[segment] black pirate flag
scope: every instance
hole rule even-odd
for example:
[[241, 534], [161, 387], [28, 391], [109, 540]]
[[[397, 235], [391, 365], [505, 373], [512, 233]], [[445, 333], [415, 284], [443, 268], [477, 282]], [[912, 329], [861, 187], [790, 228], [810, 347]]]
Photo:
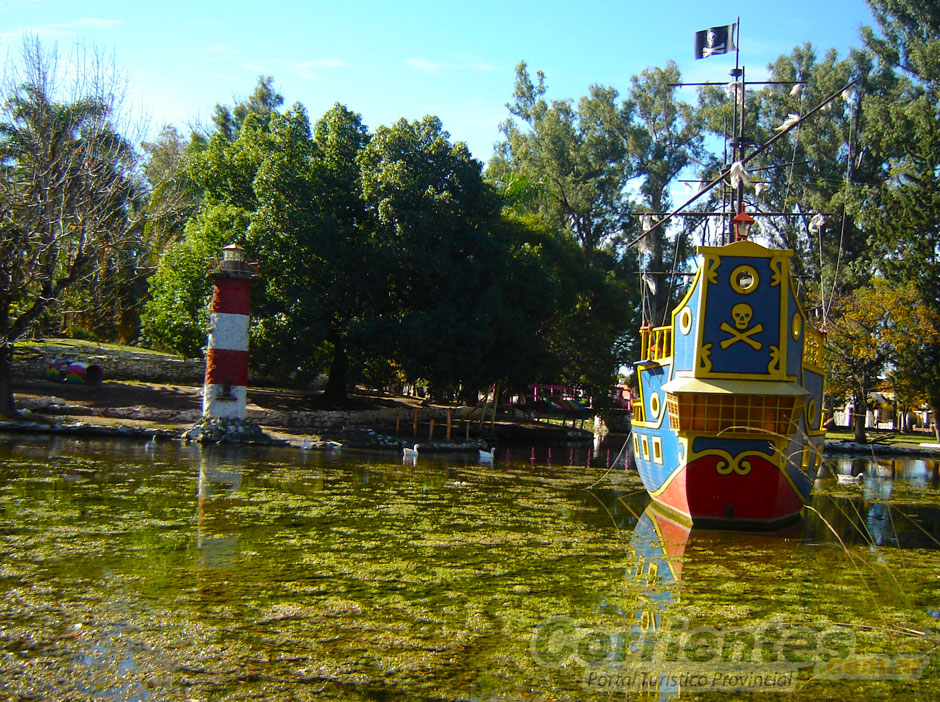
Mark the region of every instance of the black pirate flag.
[[696, 32], [695, 39], [695, 59], [706, 58], [713, 55], [727, 53], [735, 48], [734, 39], [735, 23], [727, 25], [716, 27]]

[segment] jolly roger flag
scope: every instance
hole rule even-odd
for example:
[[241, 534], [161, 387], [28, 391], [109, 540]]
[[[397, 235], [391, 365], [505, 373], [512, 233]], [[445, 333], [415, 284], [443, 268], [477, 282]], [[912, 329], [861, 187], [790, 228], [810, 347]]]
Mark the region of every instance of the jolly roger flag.
[[734, 38], [735, 23], [727, 25], [716, 27], [696, 32], [695, 39], [695, 59], [706, 58], [713, 55], [726, 53], [735, 49]]

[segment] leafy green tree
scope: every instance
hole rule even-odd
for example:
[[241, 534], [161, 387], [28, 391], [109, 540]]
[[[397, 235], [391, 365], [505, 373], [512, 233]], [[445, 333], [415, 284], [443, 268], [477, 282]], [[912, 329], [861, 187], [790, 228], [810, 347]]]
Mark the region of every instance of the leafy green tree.
[[[900, 72], [910, 80], [898, 80], [894, 91], [868, 95], [865, 100], [875, 125], [873, 131], [890, 167], [881, 183], [871, 189], [863, 214], [872, 233], [871, 244], [880, 257], [879, 266], [895, 281], [913, 281], [923, 302], [940, 315], [940, 174], [940, 61], [940, 10], [932, 3], [918, 3], [907, 0], [870, 0], [870, 5], [878, 25], [877, 29], [863, 28], [863, 38], [877, 56], [884, 72]], [[935, 417], [940, 416], [940, 343], [927, 342], [906, 357], [907, 367], [921, 380]], [[940, 421], [936, 433], [940, 441]]]
[[247, 99], [239, 100], [231, 107], [225, 105], [217, 104], [213, 112], [212, 121], [213, 127], [209, 135], [217, 135], [230, 142], [237, 139], [246, 120], [249, 116], [253, 116], [262, 124], [266, 124], [274, 114], [278, 112], [284, 101], [283, 97], [276, 90], [273, 77], [261, 75], [255, 89]]
[[[655, 213], [663, 213], [672, 209], [671, 189], [682, 171], [703, 159], [703, 136], [701, 127], [690, 106], [676, 99], [676, 92], [681, 76], [675, 63], [669, 61], [665, 68], [647, 68], [638, 76], [632, 77], [629, 104], [630, 124], [627, 153], [635, 179], [639, 181], [639, 193], [642, 201], [639, 209]], [[643, 259], [641, 268], [647, 272], [644, 289], [646, 300], [644, 317], [656, 325], [668, 323], [667, 314], [677, 299], [679, 288], [672, 277], [659, 275], [684, 269], [684, 264], [692, 254], [687, 223], [679, 220], [651, 230], [638, 244]], [[653, 220], [662, 218], [654, 215]]]
[[858, 442], [865, 442], [865, 421], [869, 394], [874, 391], [890, 369], [898, 368], [901, 376], [909, 376], [918, 370], [904, 361], [920, 354], [924, 345], [940, 342], [940, 317], [923, 303], [913, 283], [894, 285], [882, 278], [874, 278], [869, 285], [840, 298], [834, 307], [835, 316], [830, 325], [827, 343], [827, 381], [831, 392], [852, 398], [855, 436]]
[[488, 385], [484, 357], [494, 341], [490, 333], [502, 307], [502, 288], [497, 274], [503, 253], [493, 234], [499, 216], [499, 201], [482, 176], [482, 168], [462, 142], [452, 143], [436, 116], [413, 122], [401, 120], [390, 127], [380, 127], [360, 156], [363, 196], [370, 214], [375, 218], [379, 266], [388, 272], [387, 286], [394, 331], [386, 340], [392, 343], [394, 357], [409, 379], [424, 379], [440, 390]]
[[196, 212], [186, 223], [182, 240], [169, 246], [162, 254], [156, 270], [150, 279], [149, 297], [142, 313], [142, 339], [148, 345], [194, 357], [201, 356], [208, 329], [208, 303], [213, 285], [207, 275], [222, 246], [237, 242], [253, 254], [247, 234], [253, 212], [258, 208], [254, 182], [270, 141], [270, 124], [282, 99], [270, 93], [271, 79], [261, 78], [250, 107], [217, 107], [216, 114], [231, 117], [217, 120], [220, 126], [206, 139], [197, 135], [187, 145], [182, 163], [172, 165], [172, 155], [166, 158], [174, 171], [162, 185], [171, 192], [165, 196], [172, 202], [178, 195], [199, 196]]
[[95, 280], [119, 272], [123, 262], [118, 252], [132, 250], [140, 243], [133, 201], [138, 193], [137, 152], [115, 127], [115, 106], [118, 95], [113, 91], [112, 77], [101, 63], [90, 62], [80, 85], [88, 92], [75, 92], [73, 97], [62, 97], [71, 87], [57, 70], [55, 52], [46, 52], [37, 40], [28, 42], [4, 89], [0, 121], [0, 416], [14, 415], [10, 377], [13, 347], [72, 288], [96, 289]]
[[328, 355], [329, 378], [326, 390], [327, 400], [342, 401], [346, 396], [350, 361], [360, 367], [384, 302], [386, 277], [376, 260], [371, 222], [363, 203], [357, 157], [369, 140], [360, 116], [337, 104], [319, 120], [312, 135], [305, 111], [299, 105], [272, 120], [270, 148], [259, 169], [254, 184], [259, 206], [253, 214], [249, 238], [260, 263], [265, 292], [263, 302], [258, 307], [258, 341], [272, 350], [263, 362], [277, 372], [290, 368], [308, 374], [318, 370], [321, 356]]
[[618, 103], [616, 90], [595, 85], [591, 86], [589, 95], [580, 99], [576, 110], [568, 100], [556, 100], [549, 104], [544, 98], [547, 89], [540, 71], [534, 84], [523, 61], [517, 67], [513, 104], [507, 104], [511, 117], [500, 127], [505, 136], [490, 165], [489, 176], [495, 180], [520, 177], [537, 186], [537, 211], [556, 228], [569, 232], [589, 254], [616, 238], [620, 233], [630, 205], [625, 195], [625, 187], [630, 176], [626, 153], [629, 125], [629, 107]]

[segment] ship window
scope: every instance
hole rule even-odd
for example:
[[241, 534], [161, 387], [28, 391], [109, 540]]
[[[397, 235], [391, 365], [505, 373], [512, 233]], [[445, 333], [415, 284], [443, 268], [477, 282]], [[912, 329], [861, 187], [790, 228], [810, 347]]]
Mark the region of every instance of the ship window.
[[653, 446], [653, 459], [656, 463], [661, 464], [663, 463], [663, 459], [662, 442], [661, 437], [655, 435], [652, 440]]
[[810, 469], [813, 456], [813, 447], [808, 445], [803, 448], [802, 454], [801, 467], [804, 472], [808, 471]]
[[671, 429], [681, 431], [700, 431], [710, 433], [735, 433], [739, 432], [789, 435], [793, 433], [802, 408], [802, 398], [790, 395], [768, 395], [713, 393], [667, 393], [667, 407], [669, 411]]
[[640, 450], [639, 437], [635, 432], [633, 436], [634, 446], [634, 456], [640, 456]]
[[644, 435], [642, 438], [642, 455], [643, 459], [648, 461], [650, 457], [648, 437]]

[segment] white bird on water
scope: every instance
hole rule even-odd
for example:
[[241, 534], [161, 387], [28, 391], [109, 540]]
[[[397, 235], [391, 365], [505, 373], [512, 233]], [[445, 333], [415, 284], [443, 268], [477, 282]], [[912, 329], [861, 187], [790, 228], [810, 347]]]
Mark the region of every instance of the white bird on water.
[[403, 448], [403, 457], [415, 457], [418, 455], [418, 451], [419, 445], [415, 444], [412, 449], [407, 447]]
[[482, 462], [493, 462], [495, 455], [495, 448], [491, 448], [489, 451], [479, 450], [479, 460]]

